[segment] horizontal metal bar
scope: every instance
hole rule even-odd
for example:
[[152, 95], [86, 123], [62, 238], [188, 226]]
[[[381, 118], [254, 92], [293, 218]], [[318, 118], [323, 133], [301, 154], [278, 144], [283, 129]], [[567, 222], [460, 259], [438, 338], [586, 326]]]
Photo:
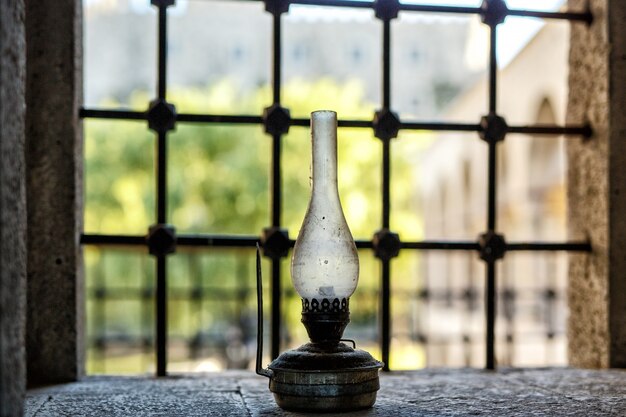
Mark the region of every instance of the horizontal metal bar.
[[130, 245], [147, 245], [146, 236], [126, 235], [115, 235], [93, 234], [82, 234], [80, 240], [81, 244], [90, 245], [117, 245], [121, 246]]
[[179, 122], [206, 123], [227, 124], [262, 124], [264, 119], [260, 116], [248, 115], [220, 115], [198, 114], [188, 114], [185, 113], [177, 115], [176, 120]]
[[373, 242], [370, 240], [355, 240], [356, 247], [359, 249], [373, 249]]
[[[589, 11], [581, 12], [573, 12], [569, 11], [555, 12], [520, 9], [506, 9], [506, 15], [508, 16], [541, 18], [546, 19], [557, 19], [577, 21], [582, 21], [591, 24], [593, 17]], [[434, 13], [467, 14], [482, 14], [483, 10], [479, 7], [459, 6], [452, 6], [425, 4], [421, 4], [399, 3], [399, 10], [404, 11]], [[353, 8], [372, 9], [376, 6], [374, 1], [331, 0], [289, 0], [290, 4], [314, 6], [340, 7]]]
[[[221, 287], [211, 285], [207, 286], [173, 287], [168, 288], [168, 299], [188, 300], [219, 301], [234, 302], [239, 301], [244, 293], [251, 295], [255, 293], [256, 288], [251, 286]], [[97, 287], [91, 287], [86, 290], [87, 299], [97, 302], [102, 302], [120, 300], [144, 300], [154, 297], [154, 288], [143, 286], [138, 287], [120, 286], [109, 286], [104, 285]], [[445, 289], [436, 289], [404, 291], [392, 291], [392, 296], [398, 299], [420, 300], [419, 299], [432, 301], [449, 300], [465, 301], [472, 298], [478, 298], [480, 291], [477, 287], [470, 286], [454, 289], [449, 291]], [[519, 300], [534, 300], [541, 296], [545, 296], [547, 288], [527, 289], [526, 290], [517, 288], [514, 292], [514, 299]], [[359, 288], [359, 294], [361, 298], [375, 297], [379, 293], [378, 289], [370, 288]], [[283, 290], [283, 294], [289, 297], [299, 297], [295, 290]], [[564, 297], [556, 292], [551, 299], [558, 300]], [[506, 287], [501, 291], [507, 291]]]
[[[260, 238], [252, 235], [178, 235], [177, 244], [183, 246], [235, 247], [255, 247]], [[506, 244], [506, 251], [592, 251], [590, 242], [518, 242]], [[479, 242], [469, 241], [408, 241], [401, 243], [401, 248], [406, 249], [429, 250], [480, 250]], [[82, 234], [81, 243], [87, 245], [147, 245], [145, 236], [91, 234]], [[357, 249], [373, 249], [373, 244], [371, 240], [355, 239]], [[296, 240], [290, 239], [290, 247], [294, 246]]]
[[532, 126], [510, 126], [508, 129], [508, 133], [534, 134], [547, 135], [581, 135], [585, 137], [590, 137], [592, 134], [592, 130], [590, 126], [567, 126], [545, 125], [536, 125]]
[[[176, 120], [180, 122], [205, 123], [228, 124], [262, 124], [264, 119], [260, 116], [248, 115], [225, 115], [203, 114], [193, 114], [181, 113], [176, 115]], [[147, 120], [147, 116], [146, 112], [133, 111], [129, 110], [83, 109], [79, 112], [80, 117], [85, 118], [117, 119], [122, 120]]]
[[243, 236], [234, 235], [230, 236], [210, 235], [179, 235], [177, 238], [177, 244], [184, 246], [196, 246], [229, 247], [255, 247], [259, 241], [259, 237], [255, 236]]
[[580, 21], [588, 23], [591, 23], [593, 19], [593, 15], [589, 12], [558, 12], [536, 11], [531, 10], [509, 9], [507, 15], [511, 16], [524, 17], [531, 17], [547, 19], [560, 19], [565, 20]]
[[82, 118], [116, 119], [123, 120], [147, 120], [147, 116], [146, 112], [142, 112], [129, 110], [115, 110], [93, 109], [89, 109], [81, 108], [78, 115]]
[[521, 242], [519, 243], [506, 243], [507, 251], [576, 251], [589, 252], [593, 250], [590, 242], [557, 242], [553, 243], [539, 242]]
[[481, 8], [479, 7], [445, 6], [434, 5], [430, 5], [410, 4], [400, 3], [400, 10], [406, 11], [421, 12], [447, 13], [460, 14], [481, 14]]
[[373, 128], [373, 124], [372, 121], [360, 120], [338, 120], [338, 127], [353, 128]]
[[289, 3], [292, 4], [318, 6], [342, 7], [355, 8], [373, 8], [373, 2], [369, 1], [362, 1], [340, 0], [290, 0]]
[[[242, 115], [193, 114], [182, 113], [175, 116], [178, 122], [229, 124], [262, 124], [264, 119], [260, 116]], [[480, 125], [476, 124], [451, 123], [439, 122], [404, 122], [400, 124], [400, 129], [425, 130], [450, 131], [464, 131], [475, 132], [480, 130]], [[111, 110], [81, 109], [79, 117], [88, 118], [130, 120], [146, 120], [147, 116], [144, 112], [140, 112], [123, 110]], [[371, 120], [337, 120], [337, 127], [360, 128], [372, 128], [373, 124]], [[312, 123], [308, 118], [295, 118], [290, 121], [289, 125], [307, 127]]]
[[[192, 300], [197, 299], [231, 302], [241, 301], [242, 293], [254, 294], [254, 287], [239, 287], [233, 288], [210, 286], [198, 286], [186, 288], [168, 288], [168, 300]], [[92, 287], [87, 290], [87, 297], [95, 301], [124, 300], [134, 300], [149, 299], [155, 296], [155, 292], [154, 288], [148, 287], [103, 287], [96, 288]]]
[[[547, 19], [558, 19], [580, 21], [590, 23], [592, 19], [591, 13], [587, 12], [552, 12], [531, 10], [515, 9], [507, 9], [507, 15], [509, 16], [542, 18]], [[483, 10], [479, 7], [447, 6], [437, 5], [421, 4], [399, 3], [399, 9], [403, 11], [434, 13], [469, 14], [481, 14]], [[374, 2], [362, 1], [340, 0], [291, 0], [291, 4], [318, 6], [344, 7], [351, 8], [374, 8]]]
[[[102, 336], [94, 335], [89, 338], [89, 347], [99, 352], [104, 352], [111, 348], [116, 348], [123, 347], [127, 349], [136, 349], [145, 348], [145, 340], [153, 340], [149, 337], [133, 334], [119, 334]], [[394, 330], [394, 336], [402, 339], [408, 338], [418, 345], [439, 346], [445, 346], [456, 345], [460, 343], [458, 335], [455, 337], [443, 337], [437, 338], [430, 335], [430, 337], [405, 331], [398, 331]], [[197, 343], [197, 347], [215, 346], [219, 346], [220, 342], [216, 340], [218, 333], [216, 330], [214, 333], [207, 333], [205, 337], [200, 338]], [[522, 332], [516, 331], [520, 341], [529, 338], [545, 337], [547, 331], [526, 331]], [[192, 339], [192, 337], [180, 334], [170, 334], [168, 338], [168, 342], [179, 343], [189, 343]], [[477, 346], [482, 343], [482, 334], [477, 332], [473, 332], [468, 335], [466, 331], [464, 334], [470, 336], [468, 340], [463, 343]], [[364, 340], [375, 342], [375, 340], [368, 335], [359, 339], [363, 342]], [[558, 330], [553, 333], [558, 336], [566, 334], [563, 331]], [[502, 338], [500, 336], [497, 341], [502, 342]], [[97, 342], [104, 344], [99, 346]]]
[[[177, 115], [176, 120], [180, 122], [217, 124], [263, 124], [263, 116], [247, 115], [232, 115], [198, 114], [181, 113]], [[508, 126], [508, 133], [562, 135], [582, 135], [586, 137], [592, 136], [591, 126], [529, 125], [531, 126]], [[481, 130], [480, 124], [437, 122], [404, 121], [399, 128], [409, 130], [442, 131], [454, 131], [477, 132]], [[128, 120], [147, 120], [145, 112], [125, 110], [81, 109], [80, 116], [84, 118], [94, 118]], [[338, 127], [349, 128], [373, 128], [373, 122], [369, 120], [357, 120], [343, 119], [338, 121]], [[309, 118], [294, 118], [290, 120], [290, 126], [308, 127], [310, 123]]]
[[[238, 247], [255, 247], [260, 238], [256, 236], [238, 235], [177, 235], [177, 245], [188, 246], [205, 246]], [[147, 245], [146, 236], [91, 234], [82, 234], [80, 243], [90, 245]]]
[[310, 126], [310, 120], [306, 118], [294, 118], [290, 120], [290, 126], [295, 126], [306, 127]]
[[461, 131], [478, 132], [481, 128], [479, 124], [464, 124], [458, 123], [436, 122], [402, 122], [400, 126], [401, 129], [414, 130], [442, 131]]
[[[356, 120], [342, 119], [337, 121], [338, 127], [351, 128], [373, 128], [373, 124], [371, 120]], [[306, 118], [294, 118], [290, 120], [290, 126], [305, 127], [310, 127], [310, 119]]]
[[401, 248], [406, 249], [433, 250], [478, 250], [481, 248], [477, 242], [469, 241], [421, 241], [419, 242], [401, 242]]

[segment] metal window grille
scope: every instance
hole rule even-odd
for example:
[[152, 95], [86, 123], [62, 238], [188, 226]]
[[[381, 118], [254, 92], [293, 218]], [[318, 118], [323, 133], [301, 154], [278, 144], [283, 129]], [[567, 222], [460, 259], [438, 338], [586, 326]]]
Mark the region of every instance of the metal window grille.
[[[156, 135], [156, 222], [149, 229], [146, 236], [82, 234], [83, 245], [129, 245], [146, 246], [156, 262], [156, 372], [159, 377], [167, 374], [167, 299], [166, 292], [168, 255], [175, 252], [177, 246], [214, 247], [253, 247], [260, 241], [265, 256], [271, 258], [271, 356], [276, 357], [279, 353], [281, 314], [281, 263], [295, 242], [281, 226], [281, 139], [291, 126], [308, 126], [309, 119], [292, 118], [288, 109], [281, 105], [281, 46], [282, 42], [281, 15], [288, 13], [291, 4], [373, 9], [382, 26], [382, 103], [372, 120], [338, 120], [338, 127], [372, 129], [382, 145], [382, 216], [379, 229], [370, 240], [357, 240], [357, 248], [372, 248], [381, 265], [380, 282], [380, 325], [379, 340], [383, 362], [388, 365], [390, 354], [390, 273], [393, 259], [401, 250], [460, 251], [476, 251], [486, 266], [485, 305], [486, 335], [485, 368], [495, 369], [496, 263], [509, 251], [591, 251], [589, 242], [508, 242], [498, 230], [496, 222], [497, 156], [496, 148], [509, 132], [533, 135], [564, 135], [589, 137], [592, 133], [589, 125], [563, 126], [552, 125], [510, 126], [498, 111], [497, 93], [497, 27], [509, 16], [557, 19], [592, 24], [591, 10], [576, 12], [550, 12], [510, 9], [503, 0], [484, 0], [480, 7], [462, 7], [401, 3], [397, 0], [355, 1], [349, 0], [264, 0], [265, 10], [273, 16], [273, 66], [272, 85], [273, 101], [260, 115], [178, 114], [173, 103], [167, 102], [167, 10], [176, 0], [150, 0], [158, 10], [158, 65], [157, 98], [150, 102], [146, 112], [81, 108], [79, 117], [122, 120], [145, 120]], [[271, 184], [271, 224], [259, 235], [177, 235], [175, 229], [167, 220], [167, 196], [168, 132], [178, 123], [232, 124], [263, 124], [266, 133], [272, 137]], [[398, 234], [390, 230], [390, 174], [392, 141], [401, 129], [414, 130], [474, 132], [486, 143], [488, 155], [487, 178], [488, 184], [486, 229], [475, 241], [400, 241]], [[400, 120], [391, 107], [391, 26], [400, 11], [478, 15], [489, 29], [488, 108], [485, 115], [475, 124], [429, 122]]]

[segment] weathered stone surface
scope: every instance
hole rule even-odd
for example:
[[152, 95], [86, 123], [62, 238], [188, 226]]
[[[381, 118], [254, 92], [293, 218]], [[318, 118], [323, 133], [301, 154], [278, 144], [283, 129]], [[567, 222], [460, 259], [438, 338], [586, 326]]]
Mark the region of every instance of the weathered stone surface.
[[239, 379], [232, 376], [219, 376], [215, 374], [207, 378], [189, 377], [171, 377], [159, 379], [152, 378], [94, 377], [80, 382], [30, 390], [26, 402], [26, 416], [56, 416], [60, 415], [85, 416], [134, 416], [149, 415], [172, 416], [241, 416], [247, 414], [237, 383]]
[[[506, 370], [495, 372], [461, 369], [457, 370], [435, 370], [381, 374], [381, 386], [375, 406], [369, 410], [340, 414], [347, 417], [364, 416], [458, 416], [481, 415], [514, 416], [617, 416], [626, 415], [626, 370], [594, 371], [570, 369]], [[92, 377], [80, 382], [30, 390], [26, 400], [27, 416], [54, 416], [58, 415], [89, 416], [163, 415], [168, 416], [275, 416], [294, 417], [308, 414], [286, 412], [277, 407], [268, 388], [268, 380], [248, 372], [219, 373], [158, 379], [150, 378]]]
[[26, 233], [24, 163], [24, 104], [25, 59], [24, 4], [22, 0], [9, 0], [3, 2], [0, 8], [0, 417], [22, 415], [25, 386], [25, 353], [23, 344], [25, 320], [26, 264]]
[[82, 95], [81, 74], [82, 51], [81, 38], [82, 28], [81, 15], [82, 5], [80, 0], [61, 0], [50, 2], [30, 1], [26, 2], [26, 16], [27, 58], [28, 62], [26, 98], [27, 104], [26, 128], [27, 148], [28, 246], [28, 273], [27, 358], [29, 383], [69, 381], [76, 379], [82, 373], [82, 293], [81, 256], [79, 240], [82, 219], [81, 196], [82, 155], [81, 124], [77, 113]]
[[[590, 0], [594, 20], [592, 25], [572, 24], [571, 36], [568, 121], [572, 123], [590, 122], [595, 133], [591, 139], [572, 138], [568, 143], [568, 200], [570, 236], [575, 239], [590, 238], [594, 251], [588, 255], [572, 255], [570, 259], [569, 301], [570, 313], [568, 334], [570, 363], [575, 366], [588, 367], [626, 367], [626, 244], [626, 163], [626, 115], [624, 108], [626, 97], [626, 3], [622, 0]], [[574, 10], [584, 10], [588, 0], [569, 0], [569, 7]]]

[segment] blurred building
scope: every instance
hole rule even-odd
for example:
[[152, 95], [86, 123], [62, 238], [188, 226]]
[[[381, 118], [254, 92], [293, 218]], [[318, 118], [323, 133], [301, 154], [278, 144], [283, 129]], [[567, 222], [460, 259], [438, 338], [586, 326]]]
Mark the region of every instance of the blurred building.
[[[557, 253], [509, 253], [499, 264], [500, 271], [498, 284], [497, 353], [501, 364], [519, 366], [567, 363], [565, 334], [567, 267], [566, 255]], [[565, 154], [564, 138], [556, 136], [529, 136], [510, 134], [498, 146], [497, 184], [498, 218], [497, 228], [508, 241], [549, 241], [566, 240]], [[438, 134], [420, 161], [425, 239], [474, 239], [486, 229], [487, 173], [486, 144], [473, 133]], [[484, 269], [474, 253], [427, 253], [424, 258], [425, 286], [427, 294], [443, 294], [443, 301], [431, 298], [421, 315], [421, 325], [431, 336], [427, 365], [477, 365], [483, 362], [484, 310], [482, 303]], [[549, 124], [564, 124], [567, 99], [567, 62], [569, 26], [558, 23], [548, 23], [499, 74], [498, 95], [498, 111], [510, 125]], [[482, 79], [456, 99], [446, 114], [446, 119], [473, 123], [487, 112], [487, 79]]]
[[[271, 15], [264, 11], [262, 2], [179, 1], [169, 12], [169, 65], [168, 81], [171, 86], [204, 87], [225, 79], [232, 80], [243, 94], [271, 82], [272, 55], [271, 42]], [[282, 77], [285, 83], [293, 79], [312, 80], [327, 77], [339, 82], [359, 80], [365, 91], [364, 98], [377, 106], [381, 101], [381, 49], [382, 27], [370, 11], [312, 7], [292, 5], [289, 14], [284, 15], [282, 51], [283, 56]], [[477, 72], [465, 64], [465, 48], [470, 19], [458, 17], [435, 17], [427, 15], [402, 14], [392, 25], [392, 80], [392, 107], [402, 115], [409, 117], [433, 117], [474, 78]], [[87, 2], [85, 16], [85, 103], [94, 107], [110, 97], [124, 104], [135, 90], [154, 91], [156, 68], [156, 30], [154, 12], [147, 4], [140, 7], [130, 0]]]

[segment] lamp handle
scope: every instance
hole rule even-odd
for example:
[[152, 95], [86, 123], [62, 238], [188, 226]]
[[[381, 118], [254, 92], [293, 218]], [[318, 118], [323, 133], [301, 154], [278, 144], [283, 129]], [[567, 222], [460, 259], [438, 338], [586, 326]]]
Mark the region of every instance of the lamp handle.
[[256, 269], [257, 291], [257, 341], [256, 364], [256, 373], [259, 375], [272, 378], [273, 372], [269, 369], [263, 368], [262, 364], [263, 348], [263, 301], [262, 278], [262, 274], [260, 250], [259, 244], [257, 241], [256, 248]]

